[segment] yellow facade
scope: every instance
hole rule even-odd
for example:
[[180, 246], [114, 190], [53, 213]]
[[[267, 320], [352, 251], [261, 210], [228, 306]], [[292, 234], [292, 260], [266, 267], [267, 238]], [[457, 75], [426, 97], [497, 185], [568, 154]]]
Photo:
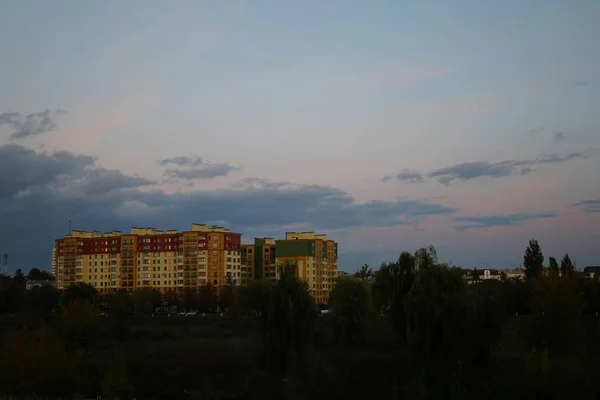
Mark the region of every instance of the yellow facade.
[[287, 249], [284, 255], [279, 249], [282, 245], [277, 247], [276, 262], [280, 264], [291, 262], [296, 264], [298, 277], [306, 281], [309, 287], [309, 291], [318, 304], [328, 304], [330, 299], [331, 292], [335, 283], [338, 273], [337, 250], [337, 244], [334, 240], [329, 240], [325, 234], [317, 234], [313, 232], [287, 232], [285, 241], [278, 241], [277, 243], [298, 241], [305, 242], [309, 247], [307, 252], [299, 252], [299, 254], [292, 254]]
[[90, 284], [103, 293], [110, 293], [122, 288], [132, 292], [135, 288], [149, 287], [157, 288], [164, 293], [171, 291], [182, 294], [185, 290], [195, 291], [200, 285], [211, 284], [218, 287], [228, 284], [239, 285], [241, 281], [240, 254], [240, 241], [241, 235], [220, 227], [193, 224], [190, 231], [182, 232], [172, 231], [162, 231], [150, 228], [131, 228], [130, 234], [75, 231], [56, 241], [56, 285], [61, 290], [71, 284], [80, 282]]

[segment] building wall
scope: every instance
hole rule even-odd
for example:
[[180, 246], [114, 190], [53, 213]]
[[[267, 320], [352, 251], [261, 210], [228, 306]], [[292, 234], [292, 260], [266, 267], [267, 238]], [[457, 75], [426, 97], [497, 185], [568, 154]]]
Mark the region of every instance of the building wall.
[[53, 276], [56, 276], [56, 247], [53, 247], [51, 257], [51, 272]]
[[297, 273], [299, 277], [308, 283], [310, 293], [319, 304], [327, 304], [338, 274], [338, 246], [336, 242], [328, 239], [326, 235], [312, 232], [287, 232], [285, 240], [280, 240], [276, 241], [276, 263], [294, 262], [298, 265]]
[[56, 241], [56, 285], [60, 290], [76, 282], [89, 283], [103, 293], [109, 293], [122, 288], [132, 292], [135, 288], [154, 287], [165, 293], [171, 291], [181, 293], [186, 290], [196, 291], [198, 287], [209, 283], [219, 287], [229, 282], [238, 286], [241, 282], [240, 251], [241, 235], [220, 227], [213, 227], [197, 224], [192, 224], [190, 231], [182, 232], [171, 230], [165, 232], [150, 228], [131, 228], [130, 234], [75, 231]]

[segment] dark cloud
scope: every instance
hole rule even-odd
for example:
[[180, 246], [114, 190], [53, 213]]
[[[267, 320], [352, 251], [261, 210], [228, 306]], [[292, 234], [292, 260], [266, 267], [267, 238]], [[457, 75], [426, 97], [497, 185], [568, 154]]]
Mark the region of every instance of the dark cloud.
[[534, 172], [535, 170], [529, 167], [527, 167], [522, 169], [521, 170], [521, 175], [524, 175]]
[[565, 140], [566, 138], [565, 133], [563, 132], [556, 132], [553, 138], [555, 142], [560, 142]]
[[[419, 183], [424, 182], [424, 178], [422, 174], [414, 170], [404, 169], [394, 177], [397, 180], [401, 182], [415, 183]], [[387, 181], [393, 178], [390, 175], [382, 178], [382, 181]]]
[[16, 145], [0, 146], [0, 245], [3, 251], [11, 254], [12, 268], [49, 267], [49, 256], [54, 239], [66, 233], [68, 218], [72, 218], [74, 228], [86, 230], [128, 230], [130, 226], [150, 226], [162, 229], [189, 229], [190, 222], [227, 221], [230, 228], [250, 235], [253, 231], [269, 229], [282, 233], [291, 226], [300, 226], [308, 230], [340, 230], [348, 228], [401, 225], [433, 215], [454, 213], [456, 209], [437, 203], [411, 199], [357, 203], [351, 195], [339, 188], [317, 185], [300, 185], [284, 182], [272, 182], [256, 178], [247, 178], [234, 187], [228, 189], [169, 194], [159, 190], [142, 190], [142, 186], [153, 183], [150, 179], [125, 175], [118, 171], [96, 168], [92, 157], [71, 154], [67, 152], [41, 153]]
[[575, 159], [581, 159], [588, 158], [597, 151], [597, 149], [573, 153], [562, 156], [554, 154], [530, 160], [507, 160], [493, 163], [493, 162], [482, 161], [463, 163], [436, 170], [429, 173], [430, 177], [437, 178], [440, 183], [447, 184], [454, 182], [466, 181], [478, 178], [485, 177], [494, 178], [510, 176], [518, 172], [522, 174], [532, 172], [531, 167], [538, 165], [560, 163]]
[[554, 218], [558, 216], [558, 214], [551, 212], [547, 212], [543, 213], [525, 213], [490, 216], [465, 216], [452, 218], [457, 225], [455, 225], [455, 229], [460, 231], [473, 228], [482, 228], [498, 226], [503, 226], [516, 225], [524, 221], [547, 218]]
[[144, 178], [125, 176], [119, 171], [100, 168], [94, 168], [95, 158], [83, 155], [77, 155], [64, 151], [60, 151], [52, 153], [44, 152], [39, 153], [31, 149], [15, 144], [0, 146], [0, 200], [16, 196], [22, 196], [42, 189], [82, 196], [106, 193], [115, 190], [153, 184], [154, 182]]
[[588, 212], [600, 212], [600, 199], [596, 200], [586, 200], [582, 201], [572, 204], [572, 206], [576, 206], [581, 207], [583, 211]]
[[11, 140], [17, 140], [53, 131], [58, 127], [55, 119], [57, 115], [67, 113], [63, 110], [49, 110], [30, 114], [24, 114], [13, 112], [4, 113], [0, 114], [0, 125], [9, 125], [13, 130], [10, 135]]
[[177, 156], [164, 159], [158, 161], [159, 165], [163, 166], [167, 166], [171, 165], [176, 167], [165, 168], [164, 175], [171, 180], [185, 179], [189, 181], [199, 179], [213, 179], [219, 177], [227, 176], [231, 173], [240, 169], [227, 163], [210, 163], [205, 161], [200, 157]]

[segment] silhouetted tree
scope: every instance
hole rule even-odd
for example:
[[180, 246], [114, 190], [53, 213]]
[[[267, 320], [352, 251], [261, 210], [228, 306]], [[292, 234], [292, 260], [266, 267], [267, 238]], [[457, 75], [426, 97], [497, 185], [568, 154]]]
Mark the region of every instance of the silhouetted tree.
[[27, 279], [24, 274], [22, 270], [20, 268], [15, 271], [15, 273], [13, 279], [17, 284], [21, 286], [25, 286], [25, 283]]
[[12, 279], [6, 276], [0, 275], [0, 313], [15, 313], [19, 311], [22, 304], [24, 293], [24, 287], [20, 285]]
[[53, 280], [53, 276], [47, 271], [41, 270], [37, 268], [32, 268], [29, 272], [27, 276], [27, 280], [44, 281], [46, 281]]
[[160, 306], [162, 300], [160, 292], [154, 288], [141, 288], [135, 290], [133, 294], [133, 305], [134, 311], [136, 315], [146, 315], [154, 313], [155, 309]]
[[354, 277], [355, 277], [362, 280], [367, 280], [369, 281], [373, 279], [374, 274], [371, 268], [368, 264], [364, 264], [359, 270], [354, 273]]
[[200, 286], [198, 294], [198, 304], [196, 308], [201, 312], [216, 312], [218, 304], [218, 299], [217, 288], [211, 284]]
[[561, 268], [560, 266], [562, 276], [571, 276], [575, 268], [574, 264], [568, 254], [565, 254], [561, 262]]
[[369, 292], [368, 283], [354, 277], [339, 277], [332, 291], [331, 300], [331, 309], [334, 314], [335, 324], [337, 332], [335, 336], [347, 344], [362, 345], [366, 344], [366, 335], [368, 323], [368, 319], [372, 316], [373, 311], [372, 300]]
[[537, 241], [533, 239], [529, 241], [529, 245], [525, 252], [523, 265], [525, 274], [528, 278], [533, 278], [538, 276], [542, 272], [543, 268], [544, 257], [541, 249]]
[[68, 286], [64, 291], [62, 298], [62, 304], [65, 305], [80, 301], [86, 301], [90, 303], [95, 305], [99, 302], [100, 298], [97, 290], [92, 286], [88, 284], [81, 283], [77, 283]]
[[476, 267], [472, 271], [471, 275], [471, 279], [474, 281], [479, 281], [480, 279], [480, 274]]
[[548, 265], [549, 270], [552, 275], [558, 276], [560, 271], [559, 268], [557, 260], [553, 257], [549, 257], [549, 267]]

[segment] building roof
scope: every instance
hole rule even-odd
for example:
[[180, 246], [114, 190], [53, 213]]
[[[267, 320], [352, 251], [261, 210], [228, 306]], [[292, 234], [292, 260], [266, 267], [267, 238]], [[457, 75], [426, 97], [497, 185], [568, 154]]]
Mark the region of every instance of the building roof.
[[585, 273], [590, 273], [594, 272], [595, 274], [599, 269], [600, 271], [600, 266], [588, 266], [583, 269], [584, 274]]

